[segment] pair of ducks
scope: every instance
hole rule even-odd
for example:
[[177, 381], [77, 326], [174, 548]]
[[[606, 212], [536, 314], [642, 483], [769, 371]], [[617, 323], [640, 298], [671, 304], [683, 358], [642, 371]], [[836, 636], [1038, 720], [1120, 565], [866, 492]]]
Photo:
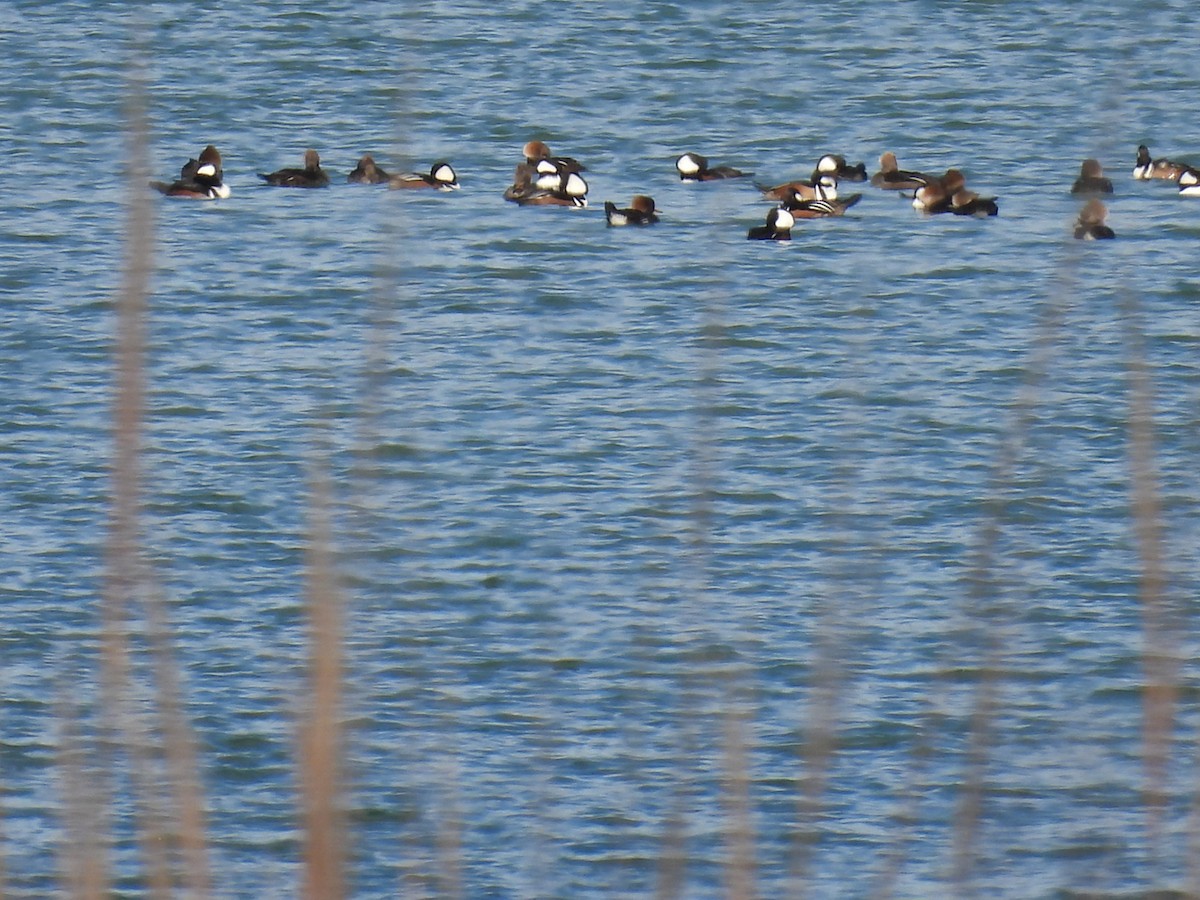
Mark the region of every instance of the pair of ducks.
[[[586, 208], [588, 185], [582, 174], [587, 169], [573, 157], [554, 156], [548, 145], [539, 140], [531, 140], [523, 146], [524, 159], [516, 166], [512, 183], [504, 192], [504, 198], [521, 206], [564, 206], [576, 208]], [[604, 203], [607, 224], [611, 226], [648, 225], [659, 222], [654, 200], [646, 195], [635, 195], [629, 208], [619, 208], [611, 200]]]
[[554, 156], [546, 144], [538, 140], [526, 142], [523, 148], [524, 159], [516, 166], [512, 183], [504, 192], [504, 199], [522, 206], [563, 206], [582, 208], [587, 206], [587, 183], [581, 173], [587, 169], [574, 158]]
[[[223, 180], [222, 159], [214, 145], [207, 145], [197, 159], [189, 159], [182, 168], [179, 179], [173, 182], [152, 181], [150, 186], [168, 196], [196, 199], [226, 199], [232, 193]], [[387, 183], [392, 189], [433, 188], [441, 190], [456, 190], [459, 186], [456, 173], [448, 162], [440, 161], [433, 165], [428, 174], [409, 173], [390, 175], [377, 166], [370, 155], [363, 155], [356, 168], [346, 177], [349, 183]], [[283, 168], [271, 173], [258, 173], [267, 184], [284, 187], [319, 188], [330, 185], [330, 177], [321, 167], [318, 153], [310, 148], [305, 154], [303, 168]]]
[[[372, 156], [368, 154], [361, 157], [356, 166], [346, 177], [347, 183], [385, 184], [394, 189], [413, 189], [430, 188], [444, 191], [457, 190], [459, 186], [456, 173], [448, 161], [440, 160], [432, 165], [428, 174], [410, 173], [391, 175], [376, 164]], [[321, 168], [319, 154], [313, 148], [305, 151], [303, 168], [283, 168], [271, 173], [259, 173], [259, 177], [268, 184], [281, 187], [312, 188], [326, 187], [331, 183], [328, 174]]]
[[998, 214], [997, 200], [993, 197], [984, 197], [966, 188], [965, 176], [957, 168], [949, 168], [941, 177], [918, 171], [900, 169], [895, 154], [889, 151], [880, 157], [880, 170], [871, 177], [872, 184], [884, 190], [913, 190], [913, 207], [927, 214], [951, 213], [958, 215], [981, 217], [990, 217]]

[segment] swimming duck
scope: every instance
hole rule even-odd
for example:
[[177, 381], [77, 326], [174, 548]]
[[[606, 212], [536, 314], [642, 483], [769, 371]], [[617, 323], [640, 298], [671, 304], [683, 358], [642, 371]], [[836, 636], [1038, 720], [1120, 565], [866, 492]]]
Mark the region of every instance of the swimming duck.
[[304, 159], [305, 163], [303, 168], [284, 168], [268, 174], [259, 173], [259, 177], [265, 180], [268, 184], [276, 186], [304, 188], [317, 188], [329, 186], [330, 180], [328, 176], [320, 167], [320, 160], [317, 151], [310, 149], [305, 152]]
[[754, 240], [791, 241], [791, 229], [794, 224], [794, 216], [787, 210], [776, 206], [768, 212], [764, 225], [752, 227], [748, 230], [747, 239]]
[[871, 183], [879, 188], [887, 190], [915, 190], [927, 184], [934, 177], [923, 173], [899, 169], [897, 159], [894, 153], [887, 151], [880, 158], [880, 170], [870, 177]]
[[975, 193], [964, 188], [957, 191], [951, 195], [950, 212], [958, 215], [980, 217], [998, 216], [998, 205], [995, 198], [984, 198]]
[[432, 164], [429, 174], [405, 173], [391, 176], [388, 183], [390, 189], [414, 189], [431, 188], [443, 191], [459, 190], [459, 185], [456, 172], [448, 161], [439, 161]]
[[[565, 174], [572, 172], [584, 172], [588, 169], [572, 157], [562, 157], [553, 155], [548, 145], [539, 140], [531, 140], [524, 145], [523, 150], [526, 163], [538, 167], [538, 163], [546, 163]], [[538, 170], [545, 174], [545, 169]]]
[[837, 198], [837, 180], [835, 176], [827, 173], [822, 174], [810, 181], [790, 181], [772, 187], [759, 183], [754, 184], [762, 193], [764, 198], [777, 201], [789, 200], [797, 196], [803, 199], [817, 199], [832, 200]]
[[1133, 174], [1134, 180], [1178, 180], [1182, 174], [1192, 168], [1188, 164], [1174, 161], [1164, 158], [1153, 160], [1146, 145], [1139, 145], [1137, 158]]
[[588, 190], [587, 181], [577, 172], [571, 171], [560, 177], [558, 186], [553, 188], [540, 188], [535, 186], [519, 196], [513, 196], [513, 201], [523, 206], [533, 206], [552, 205], [582, 208], [587, 206], [586, 194]]
[[171, 183], [155, 181], [150, 182], [150, 186], [167, 196], [195, 199], [225, 199], [231, 195], [231, 190], [223, 181], [222, 161], [219, 151], [210, 143], [200, 154], [198, 159], [190, 159], [182, 166], [179, 179]]
[[604, 205], [607, 224], [611, 226], [638, 225], [649, 225], [659, 222], [654, 201], [651, 197], [644, 195], [637, 195], [633, 197], [629, 208], [619, 209], [612, 201], [606, 201]]
[[377, 166], [372, 156], [368, 154], [361, 157], [355, 169], [348, 174], [346, 179], [348, 183], [358, 183], [375, 184], [386, 183], [391, 176], [384, 170]]
[[681, 155], [676, 161], [676, 168], [680, 175], [681, 181], [703, 181], [720, 180], [741, 177], [754, 174], [726, 166], [710, 168], [706, 158], [696, 153], [688, 152]]
[[913, 207], [927, 214], [949, 213], [953, 211], [952, 197], [965, 187], [965, 177], [961, 171], [950, 167], [941, 177], [931, 177], [929, 181], [914, 192]]
[[811, 180], [815, 182], [823, 175], [831, 175], [839, 180], [858, 182], [864, 181], [868, 179], [865, 163], [861, 162], [854, 165], [849, 165], [843, 156], [835, 154], [825, 154], [818, 161]]
[[1097, 198], [1093, 198], [1086, 203], [1082, 209], [1077, 220], [1074, 231], [1074, 238], [1083, 240], [1104, 239], [1111, 239], [1115, 237], [1115, 233], [1105, 222], [1107, 211], [1102, 201]]
[[1103, 176], [1102, 167], [1098, 160], [1090, 158], [1084, 160], [1081, 166], [1080, 176], [1075, 180], [1070, 192], [1074, 194], [1085, 193], [1113, 193], [1112, 182]]

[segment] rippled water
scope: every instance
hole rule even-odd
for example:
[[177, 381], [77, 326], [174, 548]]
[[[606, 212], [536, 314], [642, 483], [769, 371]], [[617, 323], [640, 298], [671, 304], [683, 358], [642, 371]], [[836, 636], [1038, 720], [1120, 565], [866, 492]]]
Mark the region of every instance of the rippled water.
[[[4, 219], [0, 231], [0, 532], [5, 536], [0, 712], [3, 855], [14, 896], [44, 896], [55, 885], [62, 799], [55, 693], [95, 653], [107, 518], [114, 297], [124, 257], [125, 86], [135, 33], [146, 55], [154, 177], [167, 178], [209, 141], [220, 147], [233, 198], [214, 204], [157, 201], [145, 466], [147, 550], [172, 611], [208, 797], [211, 848], [221, 896], [293, 896], [301, 857], [293, 737], [303, 695], [305, 550], [311, 468], [327, 446], [338, 489], [338, 537], [349, 605], [353, 896], [393, 897], [411, 874], [446, 868], [436, 849], [458, 822], [463, 893], [470, 897], [647, 896], [672, 872], [663, 862], [681, 828], [683, 896], [722, 896], [731, 811], [729, 710], [745, 734], [756, 877], [761, 895], [877, 896], [895, 860], [899, 896], [949, 895], [978, 678], [997, 671], [973, 877], [982, 895], [1028, 898], [1078, 890], [1184, 886], [1196, 719], [1191, 624], [1179, 627], [1183, 687], [1162, 834], [1148, 838], [1143, 798], [1141, 562], [1130, 509], [1130, 366], [1139, 327], [1151, 383], [1168, 598], [1190, 614], [1197, 573], [1197, 244], [1200, 204], [1129, 178], [1136, 145], [1200, 161], [1199, 72], [1182, 2], [1103, 7], [992, 2], [867, 4], [539, 3], [150, 4], [136, 16], [111, 3], [12, 4], [0, 10]], [[902, 198], [871, 189], [843, 220], [799, 223], [791, 246], [746, 242], [768, 209], [748, 183], [680, 184], [671, 162], [686, 149], [775, 181], [805, 175], [824, 151], [874, 163], [887, 148], [914, 169], [963, 168], [973, 188], [1001, 198], [998, 219], [920, 218]], [[518, 209], [500, 199], [524, 141], [534, 136], [589, 165], [590, 209]], [[340, 183], [363, 151], [397, 172], [451, 158], [464, 186], [456, 195], [414, 196]], [[1066, 192], [1085, 156], [1099, 157], [1118, 187], [1109, 205], [1117, 242], [1084, 245], [1068, 238], [1078, 205]], [[336, 183], [320, 193], [263, 188], [254, 173], [297, 164], [315, 146]], [[606, 229], [601, 206], [653, 194], [664, 218], [653, 230]], [[833, 757], [814, 768], [831, 690]], [[137, 861], [123, 836], [115, 865], [128, 886]], [[808, 774], [819, 778], [820, 813], [803, 806]], [[97, 689], [86, 676], [68, 692], [88, 701]]]

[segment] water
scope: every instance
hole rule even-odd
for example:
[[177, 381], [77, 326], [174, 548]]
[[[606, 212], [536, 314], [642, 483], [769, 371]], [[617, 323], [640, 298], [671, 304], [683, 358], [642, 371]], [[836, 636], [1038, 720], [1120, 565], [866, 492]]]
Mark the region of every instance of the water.
[[[303, 705], [305, 548], [312, 467], [327, 458], [337, 484], [337, 525], [348, 606], [353, 896], [387, 897], [439, 867], [437, 837], [460, 823], [463, 890], [468, 897], [647, 896], [659, 884], [674, 819], [683, 821], [685, 896], [722, 896], [730, 792], [726, 710], [738, 710], [748, 747], [749, 815], [760, 894], [788, 892], [799, 820], [817, 832], [803, 879], [813, 897], [872, 896], [894, 857], [899, 896], [948, 895], [977, 676], [1000, 666], [974, 872], [981, 893], [1010, 897], [1183, 885], [1196, 723], [1194, 667], [1186, 663], [1163, 835], [1148, 839], [1142, 791], [1140, 560], [1129, 506], [1130, 322], [1140, 325], [1152, 388], [1169, 598], [1190, 612], [1197, 568], [1197, 204], [1128, 178], [1138, 142], [1160, 155], [1200, 157], [1193, 103], [1200, 79], [1180, 2], [1106, 7], [1014, 3], [789, 5], [383, 4], [150, 4], [138, 20], [110, 4], [80, 2], [0, 9], [4, 182], [0, 436], [4, 596], [0, 762], [6, 878], [15, 897], [54, 892], [63, 805], [56, 694], [95, 698], [94, 663], [107, 517], [114, 298], [124, 257], [127, 61], [139, 22], [146, 54], [154, 178], [167, 178], [209, 141], [221, 148], [233, 198], [218, 205], [157, 200], [145, 447], [145, 543], [174, 622], [208, 799], [211, 851], [222, 897], [294, 896], [302, 851], [292, 736]], [[748, 183], [679, 184], [671, 163], [685, 149], [774, 181], [805, 175], [824, 151], [874, 163], [889, 148], [907, 168], [962, 168], [974, 189], [1001, 197], [998, 219], [920, 218], [902, 198], [871, 189], [844, 220], [800, 223], [790, 247], [745, 242], [767, 211]], [[519, 209], [500, 199], [524, 141], [534, 136], [589, 165], [589, 210]], [[1118, 187], [1109, 207], [1117, 242], [1083, 245], [1068, 239], [1078, 204], [1066, 193], [1084, 156], [1098, 156]], [[464, 186], [456, 195], [410, 196], [340, 182], [364, 151], [395, 172], [450, 158]], [[829, 686], [837, 735], [816, 820], [798, 811]], [[322, 193], [267, 189], [253, 174], [298, 163], [315, 146], [336, 183]], [[653, 194], [664, 222], [650, 230], [605, 229], [601, 202]], [[122, 825], [115, 866], [128, 889], [136, 861]], [[1191, 625], [1177, 629], [1184, 660], [1191, 659]]]

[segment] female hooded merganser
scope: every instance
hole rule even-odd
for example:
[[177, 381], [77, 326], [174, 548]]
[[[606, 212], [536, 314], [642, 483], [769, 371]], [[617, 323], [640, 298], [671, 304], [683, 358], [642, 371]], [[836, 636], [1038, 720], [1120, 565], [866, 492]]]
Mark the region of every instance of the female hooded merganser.
[[392, 176], [388, 182], [390, 189], [432, 188], [443, 191], [450, 191], [459, 189], [459, 185], [455, 171], [448, 161], [438, 161], [433, 164], [428, 174], [406, 173]]
[[305, 152], [304, 158], [305, 162], [304, 168], [284, 168], [268, 174], [259, 173], [259, 177], [265, 180], [268, 184], [278, 186], [304, 188], [317, 188], [329, 186], [330, 180], [328, 176], [320, 167], [320, 161], [317, 151], [310, 149]]
[[363, 155], [358, 162], [356, 168], [349, 173], [346, 179], [348, 183], [356, 183], [377, 184], [386, 183], [391, 176], [381, 168], [377, 166], [371, 155]]
[[951, 196], [951, 204], [950, 211], [957, 215], [982, 217], [998, 216], [998, 205], [995, 198], [984, 198], [975, 193], [964, 188], [957, 191]]
[[913, 207], [927, 214], [935, 214], [952, 212], [952, 197], [965, 187], [965, 177], [959, 169], [950, 168], [940, 177], [933, 177], [923, 186], [916, 189], [913, 200]]
[[1074, 235], [1076, 239], [1090, 240], [1097, 239], [1111, 239], [1115, 237], [1115, 233], [1105, 222], [1107, 211], [1102, 201], [1097, 198], [1093, 198], [1086, 203], [1080, 213], [1075, 226]]
[[871, 183], [879, 188], [887, 190], [916, 190], [929, 183], [935, 177], [919, 172], [899, 169], [896, 156], [889, 150], [880, 156], [880, 171], [871, 176]]
[[861, 199], [862, 195], [857, 193], [843, 198], [831, 199], [803, 199], [797, 194], [791, 199], [783, 202], [782, 207], [788, 211], [794, 219], [809, 219], [841, 216]]
[[696, 153], [688, 152], [681, 155], [676, 161], [676, 168], [680, 175], [681, 181], [703, 181], [720, 180], [741, 177], [754, 174], [726, 166], [710, 168], [706, 158]]
[[752, 227], [748, 230], [747, 239], [754, 240], [788, 241], [792, 239], [790, 230], [794, 224], [794, 218], [788, 210], [777, 207], [769, 211], [764, 225]]
[[793, 181], [770, 187], [759, 183], [755, 185], [762, 193], [764, 198], [776, 201], [786, 201], [798, 197], [805, 200], [812, 199], [833, 200], [837, 198], [837, 179], [833, 174], [821, 174], [810, 181]]
[[811, 180], [815, 182], [823, 175], [831, 175], [840, 180], [859, 182], [868, 180], [865, 163], [861, 162], [853, 166], [848, 164], [843, 156], [835, 154], [825, 154], [818, 161]]
[[611, 201], [606, 201], [604, 205], [607, 224], [611, 226], [638, 225], [649, 225], [659, 222], [654, 201], [651, 197], [644, 195], [635, 195], [632, 199], [630, 208], [620, 209]]
[[[553, 155], [548, 145], [539, 140], [533, 140], [526, 143], [523, 148], [526, 163], [538, 167], [538, 163], [549, 163], [553, 168], [565, 173], [587, 171], [586, 167], [571, 157], [559, 157]], [[539, 167], [539, 171], [544, 175], [546, 170]]]
[[1192, 168], [1188, 164], [1174, 161], [1164, 158], [1153, 160], [1146, 145], [1139, 145], [1137, 158], [1133, 174], [1134, 180], [1149, 180], [1153, 179], [1170, 180], [1178, 180], [1182, 174]]
[[587, 183], [579, 173], [572, 171], [563, 176], [560, 175], [558, 187], [550, 189], [536, 187], [520, 196], [511, 198], [520, 205], [527, 206], [555, 205], [582, 208], [587, 206], [586, 194], [588, 189]]
[[1085, 193], [1113, 193], [1112, 182], [1103, 176], [1102, 167], [1098, 160], [1090, 158], [1083, 160], [1080, 175], [1074, 183], [1070, 192], [1074, 194]]
[[224, 199], [229, 197], [231, 192], [228, 186], [223, 183], [223, 174], [221, 157], [215, 146], [208, 144], [200, 154], [199, 159], [189, 159], [181, 169], [180, 178], [172, 183], [154, 181], [149, 184], [157, 190], [167, 196], [195, 199]]

